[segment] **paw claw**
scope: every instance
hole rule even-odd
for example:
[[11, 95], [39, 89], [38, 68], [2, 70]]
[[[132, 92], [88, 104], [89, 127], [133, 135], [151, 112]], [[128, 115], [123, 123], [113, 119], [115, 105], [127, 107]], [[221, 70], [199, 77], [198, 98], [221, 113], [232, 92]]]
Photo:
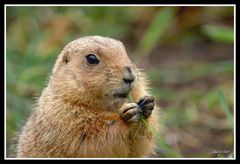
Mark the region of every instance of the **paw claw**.
[[126, 121], [130, 123], [139, 122], [140, 118], [140, 114], [139, 113], [135, 115]]
[[151, 115], [152, 111], [153, 110], [155, 105], [154, 100], [155, 99], [151, 96], [143, 96], [139, 101], [137, 104], [138, 104], [141, 109], [143, 114], [145, 117], [146, 118], [147, 118]]
[[137, 104], [135, 103], [126, 103], [120, 108], [119, 112], [120, 114], [124, 114], [126, 112], [130, 109], [138, 107], [137, 106]]

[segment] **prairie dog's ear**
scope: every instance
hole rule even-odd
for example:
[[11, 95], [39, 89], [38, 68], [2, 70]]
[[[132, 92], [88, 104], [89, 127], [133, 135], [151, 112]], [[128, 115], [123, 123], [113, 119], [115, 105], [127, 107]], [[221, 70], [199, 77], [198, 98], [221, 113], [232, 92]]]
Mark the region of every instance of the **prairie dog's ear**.
[[70, 50], [66, 50], [62, 51], [60, 55], [58, 57], [54, 66], [52, 73], [55, 73], [59, 68], [60, 67], [64, 65], [69, 62], [70, 58], [70, 54], [69, 56], [70, 52]]
[[69, 56], [70, 51], [68, 50], [67, 49], [64, 53], [63, 51], [62, 60], [64, 63], [68, 63], [70, 59]]

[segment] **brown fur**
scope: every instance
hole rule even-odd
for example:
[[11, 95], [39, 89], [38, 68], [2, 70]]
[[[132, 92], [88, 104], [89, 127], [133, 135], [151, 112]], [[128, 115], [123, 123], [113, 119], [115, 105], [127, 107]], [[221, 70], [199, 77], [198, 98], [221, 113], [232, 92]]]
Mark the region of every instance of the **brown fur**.
[[[145, 95], [149, 95], [147, 92], [147, 86], [144, 74], [131, 63], [121, 42], [113, 39], [97, 36], [91, 36], [78, 39], [68, 44], [59, 55], [55, 65], [47, 87], [43, 91], [32, 114], [23, 128], [19, 139], [17, 157], [59, 157], [57, 158], [69, 157], [144, 157], [149, 155], [154, 152], [155, 138], [158, 127], [158, 109], [154, 109], [152, 114], [147, 120], [151, 129], [147, 128], [140, 123], [127, 123], [120, 117], [118, 110], [129, 100], [125, 99], [121, 100], [113, 98], [112, 93], [121, 89], [122, 73], [123, 66], [132, 66], [137, 77], [136, 85], [131, 92], [131, 94], [135, 102]], [[94, 53], [101, 59], [100, 63], [96, 68], [86, 65], [85, 55], [90, 53]]]

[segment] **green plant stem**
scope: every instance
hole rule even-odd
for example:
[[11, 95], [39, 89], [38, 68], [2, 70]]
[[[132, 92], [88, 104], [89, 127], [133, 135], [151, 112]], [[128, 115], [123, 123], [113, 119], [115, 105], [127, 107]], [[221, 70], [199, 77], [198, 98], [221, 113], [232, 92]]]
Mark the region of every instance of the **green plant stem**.
[[128, 98], [130, 102], [134, 103], [133, 99], [130, 94], [129, 92], [128, 94]]
[[228, 107], [228, 104], [225, 98], [224, 94], [222, 90], [219, 90], [219, 94], [220, 102], [222, 108], [221, 108], [223, 112], [224, 112], [226, 116], [230, 126], [231, 126], [232, 129], [233, 127], [233, 117]]

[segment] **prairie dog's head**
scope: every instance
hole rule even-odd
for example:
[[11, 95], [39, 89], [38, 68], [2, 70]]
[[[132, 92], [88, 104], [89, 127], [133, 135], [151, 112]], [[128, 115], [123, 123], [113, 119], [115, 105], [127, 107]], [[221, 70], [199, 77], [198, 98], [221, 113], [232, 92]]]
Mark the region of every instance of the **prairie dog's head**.
[[91, 104], [97, 104], [103, 107], [122, 104], [127, 101], [127, 93], [133, 89], [137, 80], [136, 73], [136, 69], [128, 57], [122, 42], [107, 37], [95, 36], [91, 36], [89, 37], [84, 37], [71, 42], [63, 49], [56, 62], [51, 76], [50, 85], [58, 94], [63, 96], [70, 101]]

